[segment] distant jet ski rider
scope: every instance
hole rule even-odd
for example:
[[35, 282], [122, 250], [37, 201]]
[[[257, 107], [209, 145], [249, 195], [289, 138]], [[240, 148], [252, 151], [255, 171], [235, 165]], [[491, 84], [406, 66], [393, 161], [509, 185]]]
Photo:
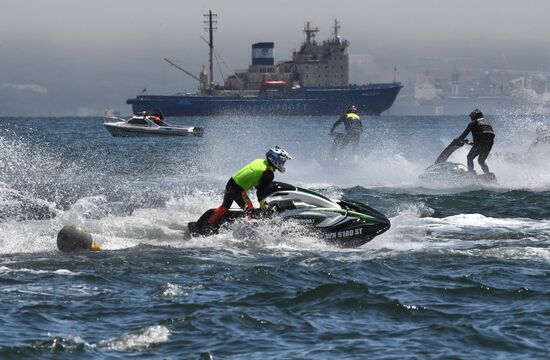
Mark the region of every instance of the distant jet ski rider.
[[455, 141], [464, 143], [467, 135], [471, 132], [473, 139], [473, 146], [467, 156], [467, 166], [469, 171], [474, 171], [474, 159], [478, 156], [478, 162], [485, 174], [488, 174], [494, 177], [494, 174], [489, 171], [489, 168], [485, 162], [493, 146], [495, 134], [491, 125], [484, 117], [483, 113], [478, 109], [474, 109], [469, 115], [471, 120], [466, 129]]
[[529, 146], [528, 150], [528, 154], [532, 154], [536, 147], [540, 145], [547, 144], [545, 145], [550, 144], [550, 129], [542, 125], [540, 125], [536, 128], [536, 132], [537, 136], [534, 142]]
[[246, 192], [256, 187], [260, 209], [266, 209], [266, 204], [265, 200], [267, 190], [268, 190], [274, 178], [274, 171], [278, 169], [281, 173], [285, 172], [285, 162], [292, 159], [288, 152], [277, 146], [268, 150], [265, 160], [260, 158], [253, 161], [234, 174], [229, 180], [226, 185], [223, 203], [213, 211], [207, 220], [207, 224], [211, 226], [215, 225], [228, 211], [234, 201], [243, 209], [247, 212], [254, 207]]
[[[332, 148], [332, 154], [335, 155], [337, 147], [344, 147], [352, 143], [354, 160], [356, 161], [358, 156], [358, 145], [361, 133], [363, 132], [363, 124], [360, 117], [357, 113], [357, 109], [354, 105], [350, 105], [347, 109], [345, 114], [342, 115], [333, 125], [330, 131], [331, 136], [335, 137]], [[335, 129], [342, 123], [344, 123], [345, 130], [345, 134], [335, 134]]]

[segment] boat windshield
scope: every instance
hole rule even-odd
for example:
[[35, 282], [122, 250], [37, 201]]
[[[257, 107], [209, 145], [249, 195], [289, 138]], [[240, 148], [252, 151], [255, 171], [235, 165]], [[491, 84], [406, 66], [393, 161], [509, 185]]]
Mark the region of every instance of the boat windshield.
[[142, 118], [136, 118], [138, 117], [134, 118], [133, 118], [128, 121], [128, 124], [142, 125], [146, 125], [148, 124], [147, 121]]

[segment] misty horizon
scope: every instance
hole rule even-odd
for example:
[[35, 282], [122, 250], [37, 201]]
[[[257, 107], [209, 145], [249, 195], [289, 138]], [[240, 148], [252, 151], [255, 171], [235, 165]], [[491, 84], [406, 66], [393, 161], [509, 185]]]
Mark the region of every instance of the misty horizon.
[[[303, 27], [307, 21], [320, 29], [316, 39], [322, 41], [330, 36], [335, 17], [341, 24], [340, 35], [350, 42], [350, 82], [356, 83], [393, 81], [393, 66], [398, 68], [398, 79], [408, 88], [417, 74], [431, 68], [445, 69], [466, 64], [480, 69], [525, 70], [547, 72], [550, 61], [550, 42], [545, 36], [550, 26], [545, 18], [550, 5], [542, 1], [529, 1], [523, 4], [502, 4], [497, 1], [486, 1], [481, 4], [471, 1], [464, 1], [451, 6], [440, 1], [424, 0], [411, 4], [405, 1], [354, 1], [344, 5], [281, 1], [267, 17], [254, 1], [242, 0], [229, 3], [221, 1], [206, 1], [200, 4], [161, 0], [155, 4], [138, 1], [119, 1], [114, 5], [106, 1], [83, 1], [78, 4], [65, 0], [19, 2], [9, 0], [4, 3], [0, 26], [0, 115], [56, 116], [79, 115], [100, 115], [109, 105], [127, 114], [131, 111], [125, 100], [138, 94], [145, 88], [149, 94], [168, 94], [196, 91], [198, 83], [162, 60], [167, 56], [193, 73], [198, 73], [208, 58], [208, 48], [200, 37], [205, 37], [203, 15], [210, 9], [218, 15], [214, 43], [216, 50], [233, 70], [244, 69], [250, 64], [251, 46], [254, 42], [274, 41], [276, 61], [289, 60], [304, 40]], [[232, 72], [223, 64], [225, 77]], [[250, 9], [244, 17], [241, 9]], [[222, 80], [216, 71], [217, 83]]]

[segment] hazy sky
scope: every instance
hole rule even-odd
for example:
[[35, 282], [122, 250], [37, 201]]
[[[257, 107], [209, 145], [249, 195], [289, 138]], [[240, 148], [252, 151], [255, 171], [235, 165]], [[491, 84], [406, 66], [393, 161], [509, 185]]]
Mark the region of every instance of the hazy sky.
[[228, 65], [235, 69], [245, 69], [250, 63], [252, 42], [275, 41], [275, 60], [289, 60], [291, 51], [298, 48], [303, 40], [302, 28], [307, 20], [321, 29], [317, 39], [322, 40], [329, 36], [334, 17], [341, 22], [341, 35], [351, 42], [352, 82], [391, 81], [393, 64], [401, 69], [405, 81], [412, 73], [431, 61], [458, 61], [462, 58], [516, 68], [522, 67], [547, 71], [550, 64], [550, 0], [505, 1], [501, 0], [345, 0], [338, 1], [302, 0], [287, 1], [237, 0], [188, 1], [178, 0], [0, 0], [0, 115], [57, 115], [100, 113], [109, 105], [124, 112], [130, 112], [124, 100], [138, 94], [145, 86], [150, 94], [170, 94], [180, 91], [195, 91], [196, 82], [165, 63], [162, 58], [169, 57], [196, 74], [207, 61], [207, 48], [200, 36], [208, 36], [203, 29], [203, 15], [211, 8], [218, 16], [218, 30], [215, 34], [215, 46]]

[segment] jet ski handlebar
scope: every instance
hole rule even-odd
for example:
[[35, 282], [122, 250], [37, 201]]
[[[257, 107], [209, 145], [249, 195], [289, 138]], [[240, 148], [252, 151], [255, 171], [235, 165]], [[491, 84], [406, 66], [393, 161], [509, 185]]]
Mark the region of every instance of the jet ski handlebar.
[[453, 139], [451, 143], [443, 150], [436, 160], [434, 164], [438, 164], [447, 161], [451, 154], [458, 149], [464, 145], [465, 144], [472, 145], [474, 144], [467, 139], [463, 139], [455, 138], [457, 139]]
[[467, 139], [457, 139], [459, 138], [455, 139], [452, 142], [453, 145], [462, 146], [466, 144], [469, 145], [473, 145], [473, 142], [471, 142]]

